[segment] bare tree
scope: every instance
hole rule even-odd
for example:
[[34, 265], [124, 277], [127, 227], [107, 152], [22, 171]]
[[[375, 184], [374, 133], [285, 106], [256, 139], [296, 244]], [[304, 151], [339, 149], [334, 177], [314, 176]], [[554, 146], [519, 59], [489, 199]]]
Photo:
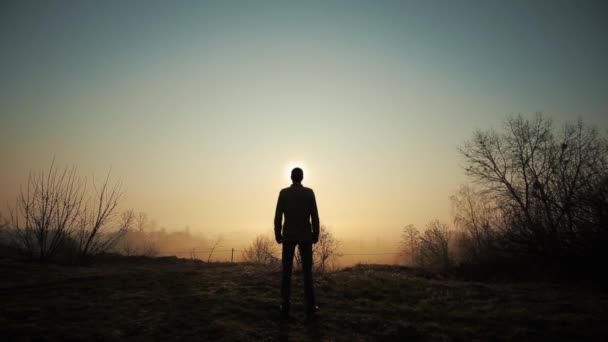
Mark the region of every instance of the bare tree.
[[85, 191], [85, 183], [76, 176], [76, 168], [66, 168], [60, 171], [55, 168], [54, 159], [47, 172], [30, 173], [25, 189], [21, 189], [15, 208], [9, 208], [10, 220], [8, 225], [16, 239], [18, 246], [25, 250], [30, 257], [46, 260], [54, 256], [61, 245], [72, 233], [76, 226], [83, 203]]
[[117, 207], [122, 194], [120, 181], [110, 185], [110, 175], [109, 171], [104, 181], [99, 188], [93, 183], [95, 194], [93, 198], [89, 200], [82, 210], [78, 223], [78, 228], [77, 237], [79, 258], [83, 260], [107, 251], [130, 229], [135, 220], [135, 214], [131, 211], [127, 211], [119, 215], [117, 212]]
[[1, 212], [0, 214], [0, 244], [5, 245], [9, 244], [10, 242], [10, 236], [9, 225], [7, 221], [2, 214]]
[[221, 242], [222, 242], [223, 239], [220, 235], [216, 240], [210, 251], [208, 255], [208, 259], [207, 262], [210, 262], [212, 256], [214, 252]]
[[131, 237], [129, 233], [127, 233], [123, 238], [119, 244], [118, 249], [118, 253], [119, 253], [126, 256], [132, 256], [137, 254], [137, 249], [131, 238]]
[[9, 230], [10, 225], [9, 223], [9, 219], [8, 221], [0, 211], [0, 232], [5, 233]]
[[342, 255], [339, 251], [340, 242], [335, 238], [333, 234], [326, 226], [321, 226], [319, 238], [317, 243], [313, 245], [313, 261], [317, 272], [323, 273], [327, 271], [331, 271], [334, 267], [334, 261]]
[[[319, 238], [316, 244], [314, 244], [312, 249], [313, 253], [313, 267], [316, 272], [323, 273], [334, 269], [334, 264], [337, 259], [343, 255], [339, 251], [340, 241], [335, 238], [333, 234], [325, 225], [321, 225]], [[295, 265], [296, 269], [301, 269], [301, 257], [299, 249], [295, 255]]]
[[449, 246], [451, 232], [449, 226], [437, 220], [433, 220], [427, 225], [425, 231], [420, 237], [420, 248], [424, 262], [431, 266], [447, 269], [451, 266], [451, 260]]
[[401, 247], [404, 253], [408, 258], [412, 265], [420, 267], [434, 267], [448, 269], [452, 264], [452, 255], [450, 249], [450, 241], [452, 237], [452, 232], [447, 225], [437, 220], [428, 223], [424, 230], [421, 234], [414, 225], [407, 225], [403, 230], [401, 237]]
[[247, 262], [257, 263], [264, 264], [271, 264], [279, 258], [276, 257], [279, 253], [277, 245], [274, 240], [269, 237], [265, 235], [258, 235], [251, 245], [245, 248], [242, 254], [243, 260]]
[[459, 189], [456, 194], [450, 197], [454, 213], [454, 224], [459, 231], [460, 257], [470, 262], [477, 262], [494, 258], [502, 226], [500, 212], [492, 200], [469, 185], [462, 185]]
[[134, 216], [132, 212], [126, 212], [121, 216], [116, 213], [121, 194], [120, 183], [110, 184], [108, 175], [99, 189], [92, 183], [96, 194], [92, 198], [88, 197], [86, 181], [77, 176], [75, 167], [57, 170], [54, 159], [46, 172], [30, 172], [26, 186], [21, 189], [14, 208], [9, 208], [10, 218], [6, 225], [18, 248], [24, 251], [32, 258], [47, 260], [55, 256], [61, 248], [69, 258], [87, 258], [105, 251], [112, 247], [116, 242], [132, 225]]
[[424, 262], [422, 253], [421, 252], [421, 244], [420, 235], [418, 229], [414, 225], [410, 224], [403, 228], [401, 236], [401, 247], [402, 251], [405, 256], [406, 260], [410, 265], [417, 266], [423, 266]]
[[144, 212], [139, 212], [137, 215], [135, 225], [136, 230], [139, 232], [143, 232], [148, 224], [149, 220], [147, 214]]
[[141, 254], [144, 256], [149, 257], [153, 257], [158, 256], [159, 252], [158, 248], [154, 242], [145, 242], [143, 246]]
[[598, 204], [602, 209], [603, 203], [597, 200], [603, 184], [608, 178], [608, 144], [606, 138], [599, 135], [595, 128], [589, 127], [579, 120], [576, 124], [567, 124], [556, 132], [551, 121], [539, 114], [532, 120], [526, 120], [521, 115], [507, 120], [502, 133], [492, 130], [475, 132], [474, 136], [462, 146], [461, 153], [465, 160], [465, 172], [497, 206], [505, 222], [503, 234], [512, 250], [548, 257], [584, 255], [595, 249], [595, 240], [606, 240], [606, 226], [600, 223], [602, 217], [598, 213]]
[[133, 225], [134, 229], [128, 231], [121, 239], [116, 249], [120, 253], [127, 256], [134, 255], [139, 255], [151, 257], [155, 256], [159, 253], [157, 244], [151, 239], [153, 238], [152, 234], [148, 231], [150, 227], [150, 221], [147, 214], [144, 212], [139, 212], [134, 217], [134, 223]]

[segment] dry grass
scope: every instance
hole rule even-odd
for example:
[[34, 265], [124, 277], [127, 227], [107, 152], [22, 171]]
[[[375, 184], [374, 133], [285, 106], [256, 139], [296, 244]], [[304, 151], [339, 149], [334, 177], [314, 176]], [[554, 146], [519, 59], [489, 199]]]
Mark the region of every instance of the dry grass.
[[281, 323], [277, 312], [279, 275], [276, 270], [248, 264], [210, 264], [167, 258], [119, 258], [102, 262], [90, 267], [72, 267], [26, 263], [0, 258], [0, 303], [0, 335], [5, 340], [123, 339], [188, 340], [277, 340], [281, 339], [354, 341], [377, 340], [479, 340], [606, 340], [608, 336], [608, 294], [597, 290], [571, 288], [550, 284], [490, 284], [423, 278], [406, 268], [382, 266], [361, 266], [315, 278], [318, 302], [322, 309], [316, 322], [307, 322], [303, 316], [301, 278], [297, 273], [294, 279], [294, 295], [291, 320]]

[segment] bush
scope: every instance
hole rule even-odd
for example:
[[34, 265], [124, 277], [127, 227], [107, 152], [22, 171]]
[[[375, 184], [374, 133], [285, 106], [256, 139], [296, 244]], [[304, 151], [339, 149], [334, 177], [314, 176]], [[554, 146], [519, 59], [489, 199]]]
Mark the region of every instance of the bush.
[[[315, 272], [322, 273], [336, 269], [335, 260], [343, 255], [339, 251], [340, 241], [336, 239], [331, 231], [328, 227], [321, 224], [319, 238], [317, 243], [313, 245], [313, 267]], [[301, 265], [299, 250], [296, 256], [297, 265]]]
[[274, 240], [269, 237], [265, 235], [258, 235], [249, 247], [245, 248], [242, 254], [243, 261], [262, 264], [268, 265], [276, 262], [281, 259], [274, 255], [280, 255], [278, 245]]
[[450, 247], [452, 243], [453, 234], [448, 225], [435, 220], [428, 223], [421, 235], [413, 225], [409, 225], [404, 228], [401, 239], [401, 244], [403, 253], [406, 257], [406, 261], [415, 266], [436, 268], [446, 270], [452, 266], [453, 262], [453, 258]]

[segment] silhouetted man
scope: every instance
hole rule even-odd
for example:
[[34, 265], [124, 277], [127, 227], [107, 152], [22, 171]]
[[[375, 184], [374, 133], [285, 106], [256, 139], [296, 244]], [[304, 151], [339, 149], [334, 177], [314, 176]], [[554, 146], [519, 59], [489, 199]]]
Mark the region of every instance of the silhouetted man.
[[280, 191], [276, 208], [274, 223], [276, 242], [283, 245], [282, 252], [281, 312], [283, 316], [287, 316], [289, 312], [291, 288], [291, 278], [295, 246], [297, 245], [300, 252], [304, 282], [304, 288], [306, 312], [310, 318], [318, 309], [315, 303], [312, 274], [313, 259], [312, 254], [312, 245], [318, 241], [319, 235], [319, 219], [315, 196], [312, 189], [302, 186], [303, 172], [301, 168], [294, 168], [291, 173], [292, 185]]

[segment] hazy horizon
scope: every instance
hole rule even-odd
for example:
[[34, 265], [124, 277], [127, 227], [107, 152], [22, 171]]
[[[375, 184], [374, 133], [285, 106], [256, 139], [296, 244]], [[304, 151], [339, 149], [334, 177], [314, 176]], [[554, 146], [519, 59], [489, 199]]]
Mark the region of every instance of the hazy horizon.
[[465, 180], [457, 149], [477, 129], [499, 128], [507, 116], [521, 113], [529, 117], [540, 110], [559, 124], [580, 118], [604, 131], [608, 128], [608, 9], [604, 2], [534, 1], [415, 1], [286, 3], [280, 2], [51, 1], [19, 1], [0, 4], [0, 75], [0, 161], [0, 213], [16, 196], [30, 170], [46, 170], [54, 157], [58, 166], [75, 165], [81, 176], [101, 178], [111, 168], [113, 178], [123, 181], [125, 194], [121, 207], [144, 212], [171, 231], [185, 228], [209, 236], [244, 239], [272, 232], [272, 219], [279, 189], [289, 186], [288, 170], [299, 165], [305, 172], [304, 184], [315, 190], [322, 224], [330, 227], [338, 239], [394, 242], [408, 223], [421, 227], [434, 218], [451, 224], [450, 197]]

